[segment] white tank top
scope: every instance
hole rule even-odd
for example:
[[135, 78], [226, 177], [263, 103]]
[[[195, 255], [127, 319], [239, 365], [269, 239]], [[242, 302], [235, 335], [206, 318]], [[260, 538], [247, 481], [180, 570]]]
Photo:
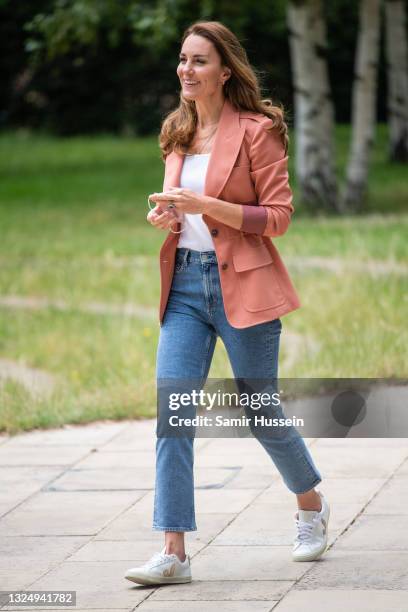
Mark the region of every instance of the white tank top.
[[[201, 214], [191, 214], [185, 213], [183, 224], [184, 231], [179, 235], [178, 248], [188, 248], [199, 251], [206, 251], [215, 250], [213, 239], [207, 226], [203, 220]], [[180, 187], [188, 188], [198, 193], [203, 193], [208, 163], [211, 155], [209, 154], [186, 154], [184, 160], [180, 180]]]

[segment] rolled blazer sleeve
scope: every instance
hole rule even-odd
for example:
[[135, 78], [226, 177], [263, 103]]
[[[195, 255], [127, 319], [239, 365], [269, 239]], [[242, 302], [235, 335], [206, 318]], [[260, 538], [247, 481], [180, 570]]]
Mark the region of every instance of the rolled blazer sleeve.
[[250, 149], [251, 176], [257, 197], [258, 205], [243, 205], [243, 218], [241, 226], [241, 231], [272, 237], [284, 234], [288, 228], [294, 208], [292, 204], [292, 192], [289, 184], [288, 167], [288, 157], [285, 153], [285, 148], [277, 129], [270, 130], [273, 124], [272, 120], [265, 116], [257, 123]]

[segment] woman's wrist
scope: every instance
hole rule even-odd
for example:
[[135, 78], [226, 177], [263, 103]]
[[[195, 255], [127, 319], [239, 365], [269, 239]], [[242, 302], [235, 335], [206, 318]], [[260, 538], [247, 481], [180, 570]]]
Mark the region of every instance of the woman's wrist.
[[213, 200], [215, 199], [210, 196], [203, 196], [202, 201], [202, 209], [201, 213], [209, 215], [209, 211], [211, 204], [211, 200]]
[[232, 203], [209, 196], [204, 196], [203, 201], [203, 208], [202, 213], [207, 215], [218, 221], [235, 229], [240, 229], [242, 223], [243, 213], [243, 205]]

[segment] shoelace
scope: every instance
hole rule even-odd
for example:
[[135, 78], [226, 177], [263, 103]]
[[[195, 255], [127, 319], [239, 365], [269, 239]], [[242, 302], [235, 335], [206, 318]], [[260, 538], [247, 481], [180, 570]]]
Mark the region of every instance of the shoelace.
[[149, 561], [145, 564], [144, 563], [144, 567], [148, 567], [154, 565], [158, 565], [166, 561], [168, 556], [168, 555], [162, 552], [158, 552], [153, 555]]
[[295, 518], [296, 525], [297, 529], [297, 534], [296, 541], [301, 542], [307, 541], [311, 536], [317, 519], [313, 519], [313, 522], [311, 523], [301, 521], [297, 518]]

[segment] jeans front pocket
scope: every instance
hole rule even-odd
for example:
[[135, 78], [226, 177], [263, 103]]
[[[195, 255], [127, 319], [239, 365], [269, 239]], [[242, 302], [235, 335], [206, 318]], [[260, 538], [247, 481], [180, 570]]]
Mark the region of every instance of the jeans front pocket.
[[177, 275], [184, 271], [187, 267], [190, 258], [189, 255], [189, 251], [186, 249], [179, 249], [181, 250], [177, 250], [175, 257], [174, 274]]
[[186, 267], [186, 263], [183, 259], [182, 261], [176, 262], [175, 265], [174, 270], [174, 274], [178, 274], [183, 271]]

